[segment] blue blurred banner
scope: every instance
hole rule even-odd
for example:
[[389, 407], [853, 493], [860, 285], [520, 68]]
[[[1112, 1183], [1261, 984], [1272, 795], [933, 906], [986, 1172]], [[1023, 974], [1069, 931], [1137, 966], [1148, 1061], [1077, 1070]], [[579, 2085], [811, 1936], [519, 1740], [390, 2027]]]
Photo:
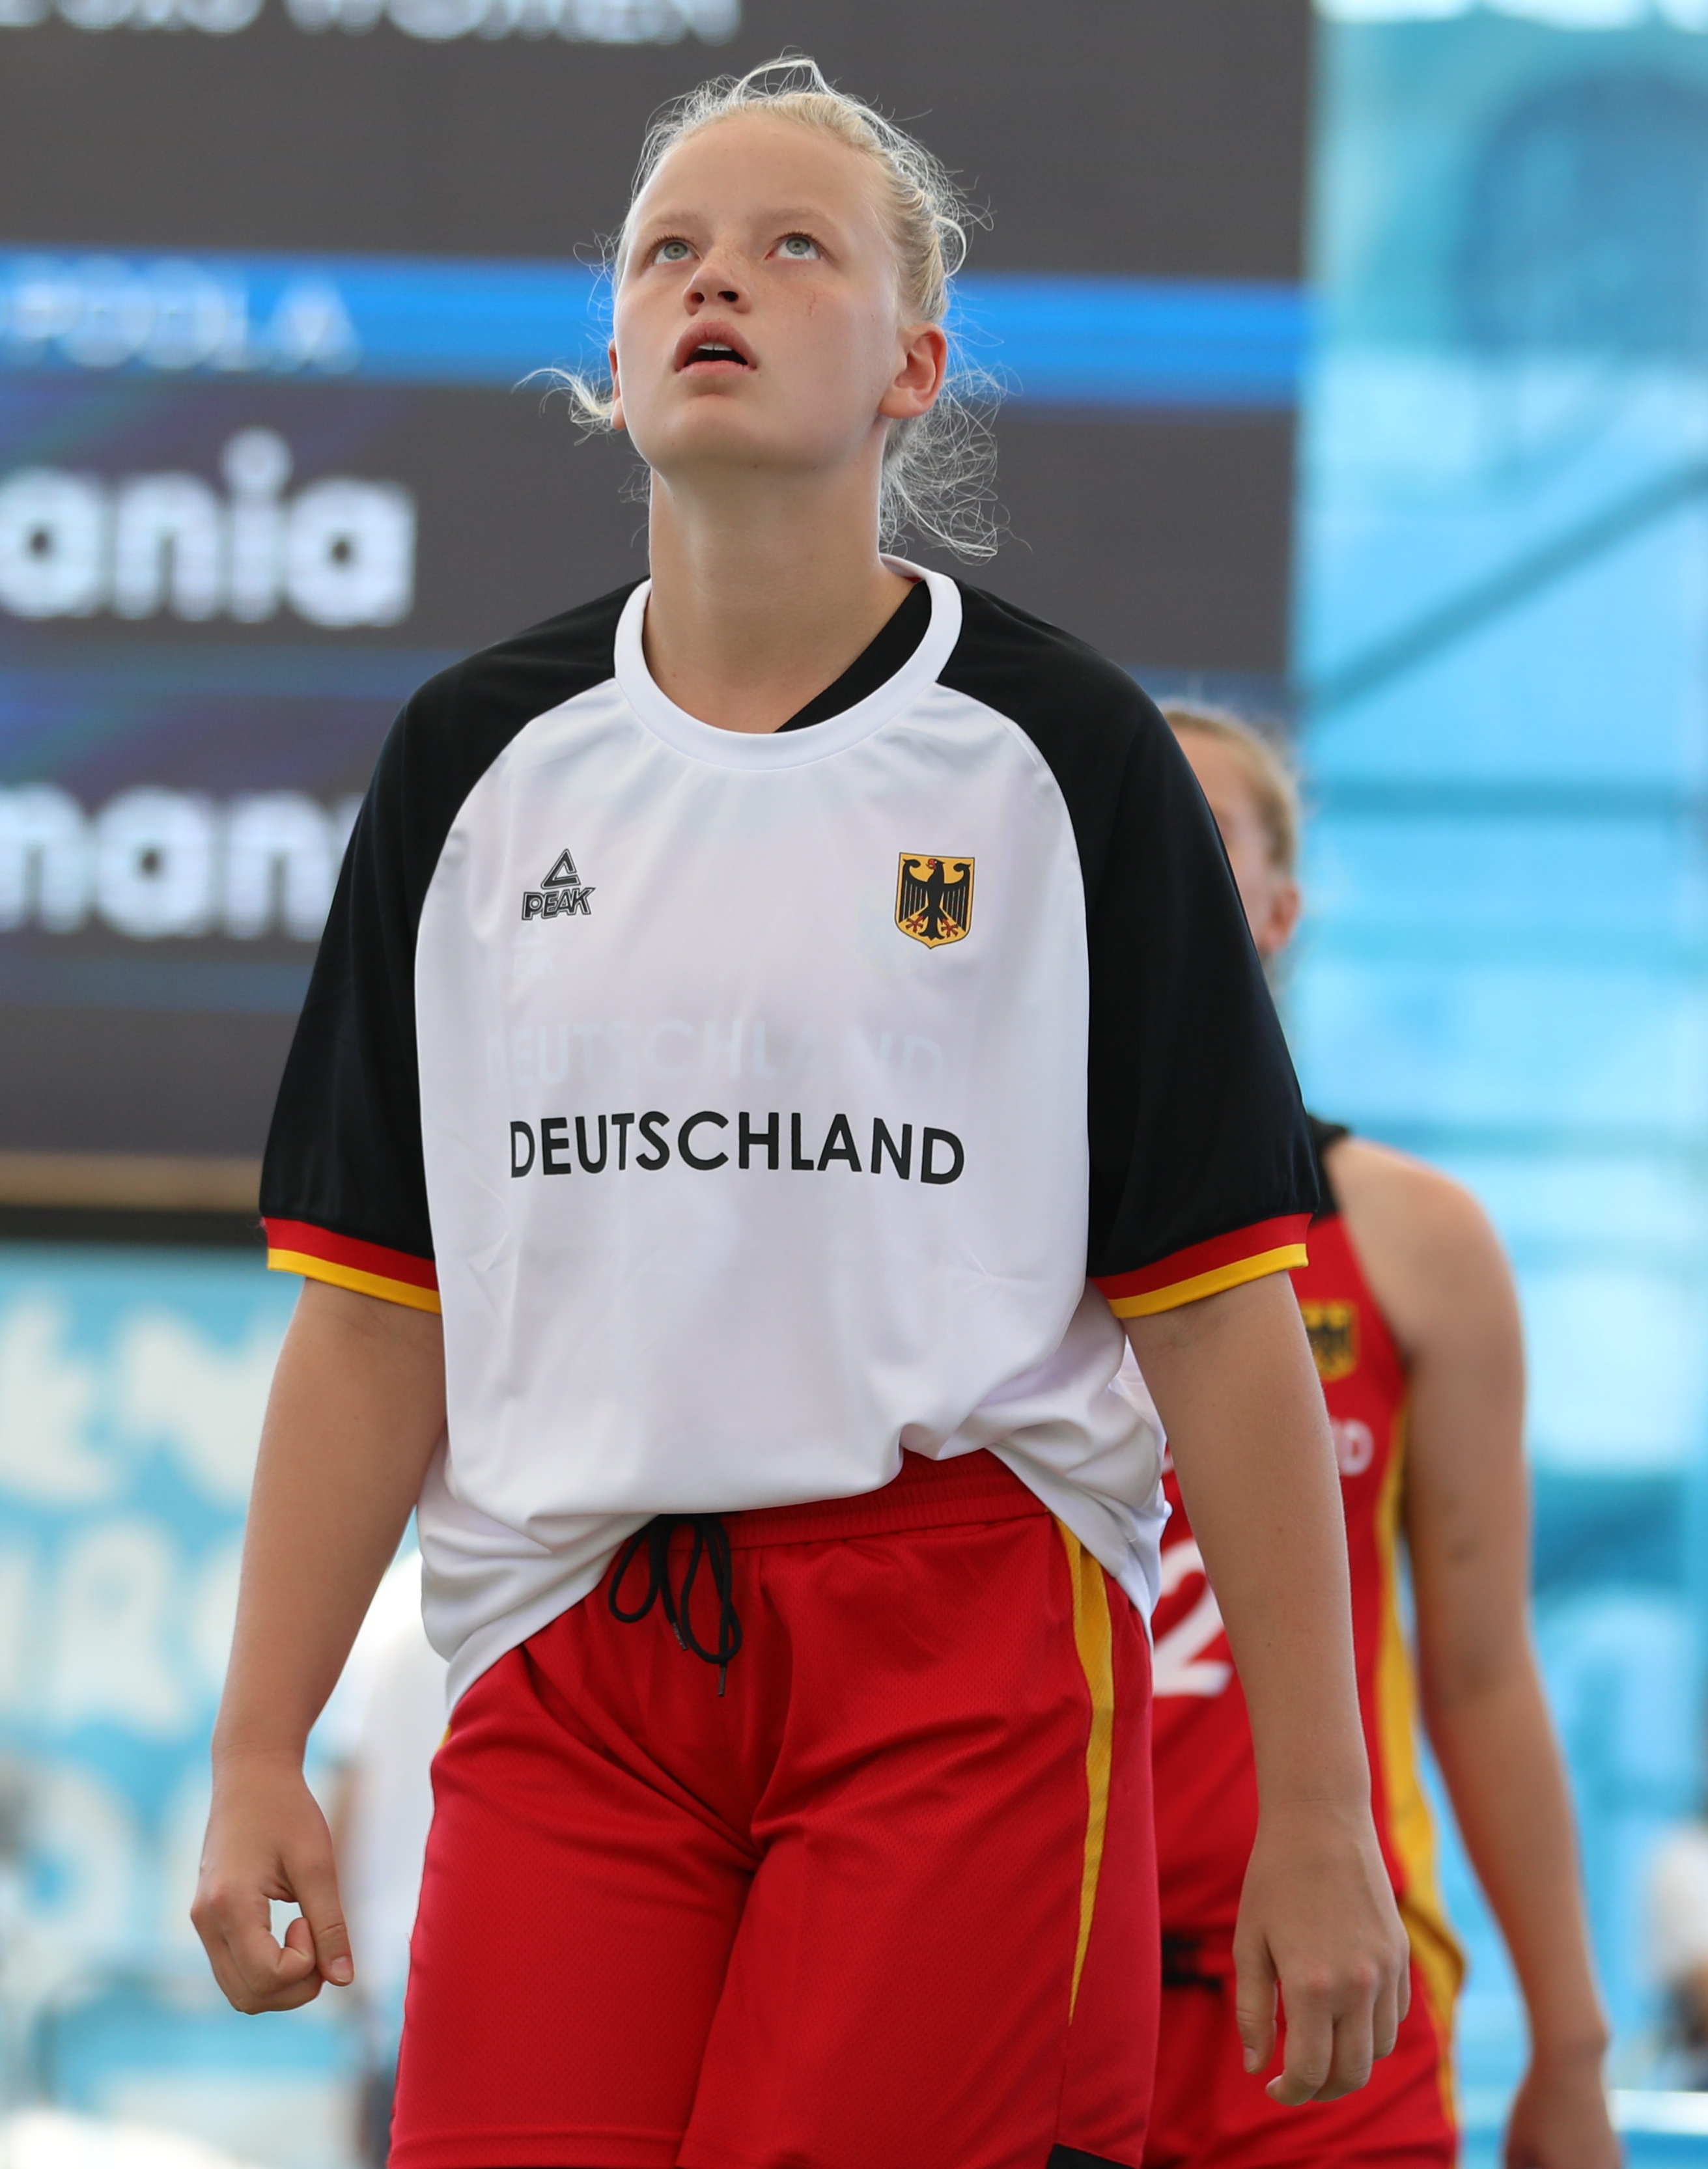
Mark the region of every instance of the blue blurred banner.
[[[339, 257], [75, 255], [19, 247], [0, 254], [0, 368], [33, 371], [348, 379], [364, 382], [506, 388], [544, 370], [600, 366], [607, 336], [609, 283], [600, 270], [570, 263]], [[970, 361], [994, 373], [1008, 397], [1050, 404], [1235, 409], [1284, 409], [1296, 402], [1305, 352], [1309, 312], [1301, 289], [1280, 283], [989, 273], [964, 274], [957, 283], [958, 323]]]
[[35, 1872], [24, 1895], [24, 1931], [51, 1967], [144, 1958], [162, 1945], [184, 1947], [187, 1928], [175, 1911], [163, 1917], [152, 1867], [170, 1855], [173, 1908], [183, 1899], [205, 1788], [205, 1738], [223, 1674], [235, 1599], [239, 1543], [261, 1414], [296, 1283], [266, 1274], [258, 1257], [24, 1249], [0, 1250], [0, 1751], [29, 1756], [40, 1775], [26, 1820], [35, 1837]]
[[4, 1937], [0, 1939], [0, 2038], [13, 2086], [80, 2109], [192, 2132], [298, 2169], [334, 2169], [346, 2159], [347, 2089], [353, 2048], [328, 2011], [299, 2022], [238, 2020], [214, 1998], [187, 1914], [208, 1799], [207, 1736], [230, 1644], [244, 1511], [265, 1395], [296, 1287], [244, 1254], [56, 1250], [24, 1245], [0, 1250], [0, 1793], [24, 1840], [20, 1878], [4, 1877]]

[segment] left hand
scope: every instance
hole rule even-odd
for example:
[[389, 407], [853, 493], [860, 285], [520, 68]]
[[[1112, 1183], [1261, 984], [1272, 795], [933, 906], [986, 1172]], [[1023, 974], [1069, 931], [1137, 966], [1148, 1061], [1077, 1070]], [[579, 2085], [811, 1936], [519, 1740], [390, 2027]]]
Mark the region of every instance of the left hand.
[[1262, 1812], [1244, 1886], [1235, 1940], [1237, 2021], [1248, 2072], [1264, 2070], [1275, 2052], [1278, 1994], [1287, 2020], [1284, 2068], [1265, 2089], [1280, 2106], [1333, 2101], [1367, 2083], [1373, 2061], [1390, 2053], [1411, 1992], [1408, 1946], [1365, 1804], [1337, 1810], [1321, 1804]]
[[1615, 2169], [1624, 2157], [1612, 2128], [1602, 2074], [1600, 2049], [1535, 2055], [1513, 2103], [1503, 2157], [1505, 2169]]

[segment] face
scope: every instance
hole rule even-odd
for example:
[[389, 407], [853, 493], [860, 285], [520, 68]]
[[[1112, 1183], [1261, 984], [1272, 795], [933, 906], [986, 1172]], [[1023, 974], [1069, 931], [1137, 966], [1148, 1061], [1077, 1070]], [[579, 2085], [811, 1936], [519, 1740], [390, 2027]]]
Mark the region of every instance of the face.
[[616, 425], [627, 430], [654, 473], [664, 480], [759, 470], [805, 472], [868, 464], [874, 489], [889, 424], [926, 411], [942, 386], [947, 350], [940, 328], [900, 321], [894, 250], [877, 206], [873, 164], [862, 154], [798, 123], [749, 113], [713, 124], [676, 145], [636, 203], [615, 304], [611, 365], [617, 396]]
[[1296, 881], [1275, 865], [1257, 799], [1239, 758], [1230, 748], [1200, 731], [1179, 732], [1179, 742], [1193, 768], [1220, 831], [1258, 954], [1266, 959], [1280, 952], [1291, 937], [1300, 915], [1301, 897]]

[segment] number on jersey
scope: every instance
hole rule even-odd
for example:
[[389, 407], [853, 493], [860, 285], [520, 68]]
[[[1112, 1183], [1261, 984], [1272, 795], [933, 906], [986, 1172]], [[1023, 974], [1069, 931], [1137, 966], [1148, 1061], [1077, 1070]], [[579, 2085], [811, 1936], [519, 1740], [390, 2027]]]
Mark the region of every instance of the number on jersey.
[[[1214, 1592], [1206, 1580], [1200, 1597], [1187, 1615], [1158, 1638], [1154, 1649], [1153, 1694], [1212, 1697], [1222, 1693], [1233, 1676], [1233, 1666], [1225, 1660], [1206, 1657], [1203, 1653], [1220, 1638], [1225, 1627]], [[1161, 1595], [1171, 1596], [1193, 1575], [1204, 1575], [1204, 1564], [1197, 1542], [1187, 1540], [1163, 1548], [1161, 1564]]]

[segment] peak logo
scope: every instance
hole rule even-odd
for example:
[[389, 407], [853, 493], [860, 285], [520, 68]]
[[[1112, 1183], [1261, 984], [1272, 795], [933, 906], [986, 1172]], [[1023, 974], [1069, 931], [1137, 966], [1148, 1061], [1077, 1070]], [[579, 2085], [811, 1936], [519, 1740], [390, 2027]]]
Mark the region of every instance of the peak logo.
[[220, 454], [227, 496], [197, 475], [178, 472], [129, 477], [110, 482], [90, 475], [43, 466], [18, 470], [0, 482], [0, 610], [25, 618], [83, 617], [106, 610], [131, 620], [163, 614], [195, 622], [224, 616], [241, 622], [264, 622], [286, 607], [311, 623], [328, 627], [388, 625], [405, 618], [413, 605], [416, 517], [412, 494], [397, 484], [328, 477], [286, 496], [293, 461], [286, 441], [271, 429], [249, 429], [233, 435]]
[[549, 872], [543, 878], [539, 889], [524, 891], [521, 915], [524, 921], [563, 915], [590, 916], [590, 898], [595, 890], [582, 883], [569, 850], [561, 850]]

